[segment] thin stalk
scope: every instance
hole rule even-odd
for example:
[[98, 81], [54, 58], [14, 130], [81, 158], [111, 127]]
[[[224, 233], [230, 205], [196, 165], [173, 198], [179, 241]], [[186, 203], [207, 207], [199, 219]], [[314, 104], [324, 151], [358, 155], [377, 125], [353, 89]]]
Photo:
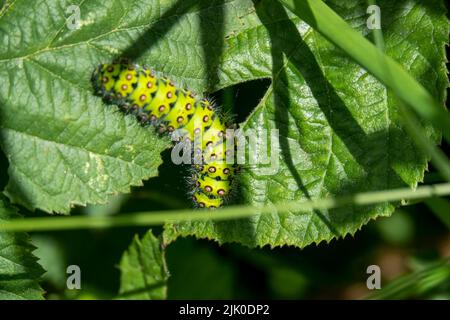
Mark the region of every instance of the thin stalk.
[[316, 209], [330, 209], [350, 205], [361, 206], [389, 202], [436, 197], [450, 195], [450, 183], [420, 186], [415, 190], [407, 188], [359, 193], [347, 196], [298, 201], [289, 201], [260, 207], [248, 206], [232, 206], [217, 210], [186, 210], [141, 212], [112, 216], [74, 216], [42, 217], [10, 220], [0, 222], [0, 231], [40, 231], [94, 228], [103, 228], [133, 226], [144, 226], [159, 225], [172, 222], [210, 220], [225, 220], [245, 218], [260, 214], [275, 213], [283, 213], [291, 211], [306, 212]]

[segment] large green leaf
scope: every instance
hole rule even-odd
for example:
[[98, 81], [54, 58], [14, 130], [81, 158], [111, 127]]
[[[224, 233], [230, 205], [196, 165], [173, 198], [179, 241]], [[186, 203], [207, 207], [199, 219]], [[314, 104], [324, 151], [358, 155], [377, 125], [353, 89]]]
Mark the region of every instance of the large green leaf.
[[[395, 100], [379, 82], [299, 19], [288, 13], [275, 1], [226, 0], [130, 1], [80, 1], [81, 27], [77, 31], [65, 27], [66, 9], [73, 1], [17, 1], [0, 15], [0, 77], [3, 84], [0, 89], [2, 145], [10, 161], [8, 195], [17, 202], [51, 211], [66, 211], [71, 203], [102, 202], [107, 194], [124, 191], [131, 185], [154, 174], [161, 149], [168, 144], [157, 142], [153, 134], [138, 127], [131, 119], [105, 108], [98, 98], [93, 97], [88, 78], [96, 64], [121, 55], [151, 65], [176, 81], [200, 92], [214, 90], [252, 79], [271, 78], [272, 84], [261, 102], [241, 127], [279, 130], [279, 171], [273, 175], [261, 173], [258, 166], [243, 166], [240, 186], [243, 202], [258, 205], [266, 205], [288, 199], [302, 199], [405, 186], [415, 186], [423, 177], [428, 159], [405, 134], [400, 123]], [[180, 235], [194, 235], [223, 242], [237, 241], [250, 246], [287, 244], [301, 246], [354, 232], [370, 219], [392, 213], [393, 203], [361, 208], [348, 207], [326, 211], [302, 211], [267, 215], [231, 222], [193, 222], [167, 226], [166, 236], [169, 241]], [[444, 48], [448, 35], [448, 26], [441, 1], [379, 1], [387, 53], [398, 61], [443, 103], [446, 84]], [[366, 2], [350, 0], [343, 3], [337, 0], [326, 2], [354, 27], [369, 36], [366, 26]], [[439, 136], [428, 127], [429, 136], [436, 141]], [[86, 166], [90, 155], [96, 159]]]
[[120, 264], [121, 275], [120, 288], [120, 298], [127, 299], [143, 299], [141, 300], [165, 299], [167, 294], [167, 288], [166, 283], [169, 275], [165, 265], [164, 254], [159, 241], [150, 230], [140, 240], [137, 235], [127, 250], [122, 257]]
[[[77, 33], [67, 28], [66, 23], [67, 10], [72, 1], [14, 1], [0, 16], [0, 139], [1, 145], [9, 161], [9, 183], [5, 192], [12, 201], [32, 209], [37, 208], [51, 212], [68, 212], [73, 204], [104, 203], [108, 195], [120, 192], [128, 192], [131, 185], [142, 185], [141, 181], [157, 174], [157, 168], [161, 162], [159, 153], [168, 146], [168, 142], [158, 138], [150, 130], [140, 127], [133, 117], [125, 117], [112, 108], [105, 108], [100, 99], [94, 97], [90, 82], [90, 76], [96, 64], [107, 59], [101, 51], [93, 48], [87, 43], [78, 38], [62, 43], [67, 33]], [[102, 1], [89, 1], [81, 9], [81, 14], [107, 14], [102, 21], [114, 22], [109, 13], [103, 10]], [[118, 1], [113, 11], [118, 15], [122, 8]], [[93, 34], [85, 31], [88, 40]], [[109, 26], [104, 26], [102, 31], [109, 30]]]
[[[43, 291], [39, 284], [38, 280], [44, 271], [41, 266], [37, 263], [37, 258], [31, 253], [35, 249], [31, 244], [28, 235], [24, 233], [16, 233], [0, 232], [0, 300], [33, 299], [43, 299]], [[11, 219], [20, 217], [16, 210], [8, 204], [6, 199], [0, 195], [0, 221], [6, 221]]]
[[[259, 55], [245, 52], [233, 59], [259, 58], [262, 52], [266, 53], [264, 61], [272, 61], [272, 85], [259, 105], [242, 126], [247, 129], [279, 129], [280, 169], [276, 175], [264, 174], [262, 166], [244, 167], [241, 176], [241, 190], [244, 200], [257, 206], [280, 201], [351, 194], [356, 192], [414, 186], [422, 180], [427, 164], [427, 158], [406, 135], [401, 124], [396, 100], [386, 88], [307, 25], [289, 16], [282, 7], [274, 2], [263, 1], [257, 5], [256, 14], [264, 25], [244, 30], [233, 43], [246, 38], [245, 47], [259, 51]], [[250, 219], [226, 222], [191, 222], [168, 226], [165, 231], [168, 241], [180, 235], [194, 235], [224, 242], [237, 241], [250, 246], [277, 245], [293, 245], [302, 247], [312, 243], [352, 234], [371, 219], [392, 214], [396, 205], [387, 203], [368, 207], [348, 206], [332, 210], [299, 211], [256, 216]], [[440, 1], [424, 4], [419, 1], [378, 1], [382, 14], [387, 54], [399, 61], [414, 76], [444, 105], [447, 84], [444, 49], [448, 36], [448, 24]], [[365, 3], [360, 1], [329, 2], [331, 6], [354, 27], [369, 36], [366, 26]], [[440, 136], [428, 127], [427, 134], [436, 142]]]

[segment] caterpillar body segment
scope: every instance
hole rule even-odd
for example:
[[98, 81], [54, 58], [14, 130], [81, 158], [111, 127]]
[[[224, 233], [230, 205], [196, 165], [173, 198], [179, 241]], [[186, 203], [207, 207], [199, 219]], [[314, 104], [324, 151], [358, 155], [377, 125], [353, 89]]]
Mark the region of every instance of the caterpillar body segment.
[[96, 93], [102, 96], [105, 101], [118, 106], [125, 111], [134, 113], [141, 123], [153, 125], [160, 134], [177, 132], [178, 142], [193, 143], [193, 152], [201, 155], [200, 162], [193, 165], [192, 169], [191, 190], [192, 198], [196, 207], [216, 208], [222, 206], [229, 197], [237, 168], [233, 163], [229, 164], [226, 160], [226, 133], [227, 125], [214, 106], [208, 99], [199, 99], [189, 90], [177, 87], [171, 80], [164, 77], [158, 77], [154, 71], [147, 67], [122, 61], [109, 64], [102, 64], [97, 67], [92, 76], [93, 85]]

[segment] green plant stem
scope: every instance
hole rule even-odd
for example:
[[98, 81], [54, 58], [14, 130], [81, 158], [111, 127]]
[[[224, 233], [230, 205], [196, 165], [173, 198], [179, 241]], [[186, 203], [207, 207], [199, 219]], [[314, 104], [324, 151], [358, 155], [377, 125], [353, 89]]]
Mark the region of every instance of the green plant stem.
[[[409, 106], [411, 106], [420, 116], [441, 129], [445, 138], [450, 142], [450, 116], [440, 103], [436, 102], [426, 89], [407, 73], [403, 67], [391, 58], [386, 55], [369, 41], [348, 25], [345, 21], [323, 2], [319, 0], [278, 0], [283, 4], [291, 11], [334, 44], [340, 48], [381, 82]], [[378, 67], [381, 65], [385, 66], [382, 68]]]
[[450, 163], [448, 159], [442, 150], [437, 147], [427, 138], [426, 133], [424, 129], [419, 122], [414, 114], [400, 101], [399, 104], [399, 108], [402, 115], [402, 121], [404, 125], [406, 130], [412, 139], [416, 144], [420, 148], [428, 155], [432, 158], [430, 159], [444, 179], [450, 182]]
[[378, 203], [425, 198], [450, 195], [450, 183], [417, 187], [416, 191], [408, 188], [359, 193], [347, 196], [332, 198], [334, 197], [311, 200], [282, 202], [261, 207], [247, 206], [232, 206], [217, 210], [189, 210], [140, 212], [115, 216], [69, 216], [17, 219], [6, 222], [0, 222], [0, 231], [35, 231], [92, 228], [104, 228], [126, 226], [143, 226], [158, 225], [170, 222], [173, 223], [194, 220], [225, 220], [249, 217], [256, 215], [276, 212], [281, 213], [296, 210], [309, 211], [315, 209], [330, 209], [347, 205], [369, 205]]
[[[385, 53], [385, 45], [383, 33], [381, 29], [374, 29], [372, 30], [373, 38], [374, 42], [377, 48], [384, 53]], [[368, 0], [368, 4], [371, 5], [377, 5], [376, 0]]]

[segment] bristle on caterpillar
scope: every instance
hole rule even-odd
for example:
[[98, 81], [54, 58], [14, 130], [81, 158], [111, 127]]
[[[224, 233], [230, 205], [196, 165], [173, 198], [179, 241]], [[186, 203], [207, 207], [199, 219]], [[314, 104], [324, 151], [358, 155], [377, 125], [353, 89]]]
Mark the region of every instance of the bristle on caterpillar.
[[226, 158], [228, 152], [225, 145], [227, 125], [210, 100], [206, 99], [198, 99], [190, 90], [179, 88], [170, 80], [164, 77], [158, 77], [154, 71], [147, 67], [122, 61], [109, 64], [100, 64], [93, 73], [92, 80], [96, 93], [102, 96], [107, 103], [117, 105], [123, 110], [135, 114], [141, 123], [153, 125], [159, 133], [172, 133], [177, 132], [178, 142], [191, 143], [201, 136], [201, 143], [193, 146], [193, 155], [196, 151], [202, 155], [200, 162], [193, 165], [192, 184], [192, 198], [196, 207], [205, 208], [217, 208], [223, 205], [229, 196], [236, 171], [235, 165], [227, 163]]

